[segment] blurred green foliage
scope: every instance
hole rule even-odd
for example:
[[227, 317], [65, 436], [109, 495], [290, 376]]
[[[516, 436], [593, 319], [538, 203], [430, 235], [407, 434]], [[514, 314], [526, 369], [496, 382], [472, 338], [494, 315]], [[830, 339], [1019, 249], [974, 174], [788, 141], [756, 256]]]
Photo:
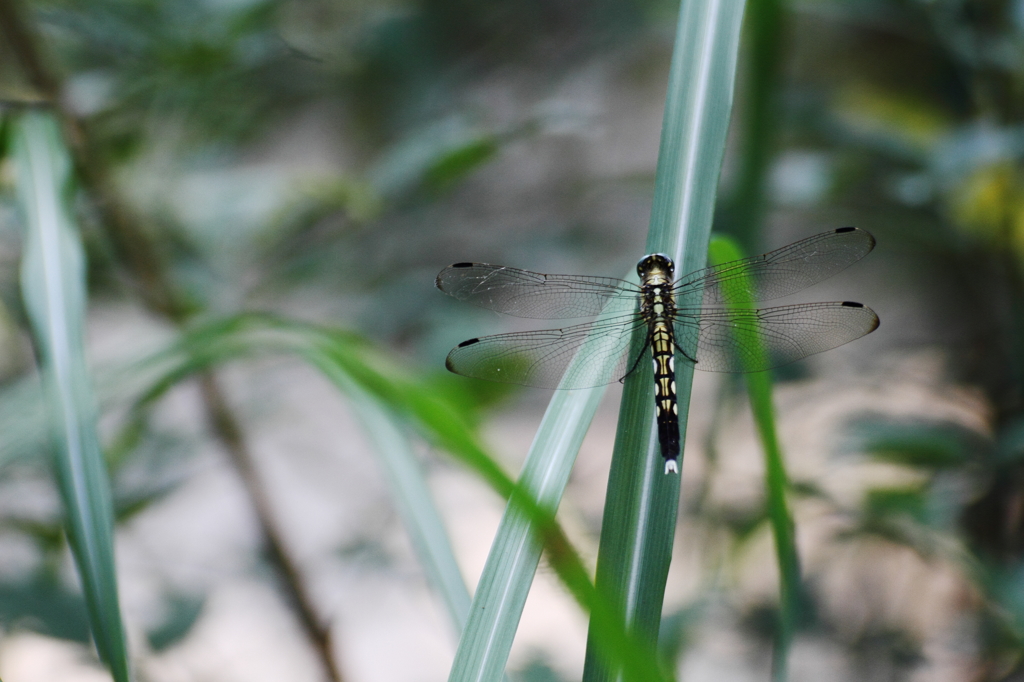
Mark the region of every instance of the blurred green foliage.
[[[414, 364], [439, 368], [446, 349], [485, 317], [436, 296], [429, 283], [441, 265], [469, 258], [616, 276], [638, 257], [654, 166], [602, 166], [586, 150], [608, 124], [617, 135], [638, 124], [635, 110], [613, 107], [638, 95], [631, 87], [664, 77], [674, 5], [662, 0], [537, 1], [235, 2], [101, 0], [87, 3], [40, 0], [19, 6], [89, 135], [95, 163], [106, 165], [200, 319], [256, 308], [331, 317]], [[928, 561], [957, 566], [977, 592], [963, 604], [978, 680], [1010, 680], [1024, 672], [1024, 211], [1024, 4], [1017, 0], [809, 0], [780, 4], [744, 63], [738, 96], [737, 137], [728, 155], [718, 227], [758, 246], [784, 244], [791, 232], [855, 223], [869, 228], [880, 240], [878, 280], [863, 290], [882, 297], [897, 290], [905, 297], [881, 312], [889, 351], [931, 348], [943, 353], [942, 381], [979, 387], [986, 408], [981, 427], [943, 419], [857, 413], [849, 416], [850, 456], [886, 464], [914, 479], [873, 486], [853, 505], [830, 498], [815, 481], [799, 481], [793, 491], [848, 521], [837, 539], [852, 546], [912, 550]], [[13, 342], [4, 340], [0, 485], [44, 481], [42, 424], [33, 422], [24, 311], [17, 302], [17, 238], [8, 191], [0, 212], [0, 299], [10, 312]], [[0, 528], [34, 545], [37, 560], [0, 581], [0, 615], [6, 625], [84, 640], [82, 606], [53, 575], [62, 542], [53, 513], [29, 518], [4, 508]], [[167, 432], [142, 408], [113, 428], [107, 444], [121, 523], [162, 499], [187, 478], [186, 435]], [[818, 604], [804, 631], [840, 643], [864, 679], [907, 679], [924, 660], [918, 635], [873, 614], [856, 627], [830, 620], [828, 586], [806, 575]], [[102, 306], [132, 299], [93, 206], [82, 200], [95, 300]], [[755, 542], [764, 526], [764, 509], [686, 507], [736, 549]], [[462, 409], [472, 424], [506, 395], [500, 387], [429, 377], [420, 386]], [[201, 596], [167, 597], [169, 617], [149, 634], [156, 650], [179, 640], [200, 615]], [[686, 658], [709, 611], [702, 604], [682, 609], [663, 626], [670, 659]], [[6, 100], [24, 99], [34, 91], [11, 44], [0, 45], [0, 84]], [[772, 637], [775, 605], [735, 606], [753, 639]], [[528, 679], [550, 679], [554, 674], [540, 662], [524, 672]], [[598, 95], [584, 92], [596, 73], [606, 75]], [[109, 399], [106, 414], [123, 417], [124, 401]], [[138, 395], [138, 388], [118, 385], [113, 396]], [[743, 211], [745, 201], [761, 204], [758, 216]], [[592, 110], [627, 120], [610, 125]]]

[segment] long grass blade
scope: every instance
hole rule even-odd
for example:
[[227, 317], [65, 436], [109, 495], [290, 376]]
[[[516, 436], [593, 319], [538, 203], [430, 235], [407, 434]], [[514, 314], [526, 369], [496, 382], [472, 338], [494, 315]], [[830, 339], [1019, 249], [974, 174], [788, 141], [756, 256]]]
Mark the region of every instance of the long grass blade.
[[39, 355], [55, 455], [55, 469], [65, 510], [67, 534], [79, 572], [96, 648], [118, 682], [129, 680], [127, 652], [119, 605], [113, 549], [113, 521], [110, 491], [96, 428], [96, 408], [85, 359], [83, 326], [85, 314], [86, 288], [84, 253], [69, 208], [70, 163], [54, 118], [42, 112], [31, 112], [18, 116], [11, 125], [13, 157], [17, 174], [17, 192], [24, 219], [25, 248], [21, 273], [22, 293]]
[[743, 97], [743, 118], [740, 124], [741, 147], [736, 183], [720, 208], [716, 231], [727, 232], [737, 238], [744, 249], [753, 250], [758, 247], [762, 220], [766, 206], [766, 180], [774, 154], [782, 117], [779, 106], [785, 51], [789, 36], [786, 13], [787, 0], [759, 0], [749, 6], [744, 24], [744, 40], [750, 41], [743, 55], [746, 74]]
[[[499, 526], [477, 587], [469, 622], [456, 654], [449, 678], [450, 682], [497, 680], [501, 678], [541, 553], [542, 545], [534, 520], [520, 507], [509, 503]], [[539, 505], [553, 514], [561, 498], [577, 453], [603, 393], [602, 388], [556, 393], [535, 437], [519, 480], [522, 490]]]
[[[647, 250], [668, 253], [675, 261], [679, 275], [704, 267], [714, 210], [717, 185], [731, 109], [744, 0], [682, 0], [666, 102]], [[679, 476], [663, 474], [664, 464], [657, 450], [651, 368], [645, 364], [626, 380], [607, 494], [597, 569], [597, 587], [625, 621], [627, 628], [653, 647], [657, 642], [665, 587], [674, 536], [679, 494]], [[616, 680], [620, 671], [605, 664], [592, 627], [584, 673], [585, 681]], [[688, 363], [676, 363], [681, 434], [684, 438], [693, 368]]]
[[[753, 372], [744, 375], [752, 411], [764, 451], [766, 472], [765, 484], [768, 516], [773, 532], [780, 578], [780, 614], [773, 655], [772, 678], [774, 682], [784, 682], [787, 678], [788, 656], [794, 630], [799, 620], [802, 601], [799, 558], [796, 546], [793, 520], [787, 505], [786, 496], [789, 486], [781, 448], [777, 435], [772, 397], [772, 384], [770, 372]], [[712, 242], [709, 253], [711, 264], [718, 265], [745, 257], [737, 243], [728, 237], [718, 236]], [[746, 299], [741, 295], [736, 297], [735, 307], [741, 309], [753, 308], [756, 301], [748, 294], [756, 289], [751, 283], [739, 279], [731, 284], [737, 294], [746, 294]], [[759, 343], [757, 335], [747, 332], [743, 343], [745, 348], [756, 348]], [[736, 334], [745, 334], [745, 329], [738, 326]]]
[[363, 424], [366, 432], [375, 446], [378, 457], [389, 480], [397, 508], [419, 558], [431, 582], [442, 596], [457, 634], [463, 631], [469, 614], [471, 598], [459, 568], [442, 519], [428, 487], [425, 474], [415, 456], [412, 446], [402, 426], [379, 402], [350, 379], [336, 364], [319, 360], [317, 367], [348, 396], [352, 409]]

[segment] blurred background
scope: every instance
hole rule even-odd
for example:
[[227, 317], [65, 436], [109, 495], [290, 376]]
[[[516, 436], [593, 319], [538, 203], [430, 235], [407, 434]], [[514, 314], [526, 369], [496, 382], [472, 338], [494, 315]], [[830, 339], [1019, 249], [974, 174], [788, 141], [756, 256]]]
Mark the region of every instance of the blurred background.
[[[156, 682], [326, 679], [266, 546], [249, 488], [218, 440], [197, 384], [181, 384], [126, 430], [120, 369], [173, 341], [178, 322], [260, 310], [355, 331], [416, 376], [443, 375], [444, 354], [464, 338], [514, 329], [518, 323], [449, 299], [433, 288], [433, 276], [452, 261], [484, 261], [549, 272], [626, 277], [644, 250], [677, 5], [667, 0], [95, 0], [0, 0], [0, 100], [23, 103], [59, 95], [65, 116], [78, 126], [77, 158], [85, 164], [80, 219], [89, 252], [89, 338], [118, 512], [118, 556], [123, 605], [139, 678]], [[715, 226], [755, 254], [837, 226], [856, 225], [874, 233], [879, 246], [867, 260], [793, 300], [856, 300], [877, 310], [882, 327], [867, 338], [776, 372], [779, 431], [794, 487], [791, 498], [810, 606], [792, 652], [791, 680], [1023, 680], [1024, 658], [1024, 0], [753, 0], [748, 4], [731, 132], [723, 167]], [[266, 501], [348, 681], [445, 680], [458, 640], [414, 555], [369, 446], [341, 396], [316, 372], [287, 359], [260, 359], [222, 368], [222, 390], [254, 459]], [[740, 379], [697, 372], [685, 453], [681, 516], [666, 600], [665, 646], [686, 681], [766, 680], [779, 581], [763, 503], [763, 460]], [[109, 680], [90, 654], [87, 622], [60, 524], [32, 388], [33, 355], [17, 282], [21, 247], [9, 167], [0, 168], [0, 398], [0, 622], [0, 675], [9, 682]], [[551, 682], [580, 677], [587, 619], [542, 563], [509, 664], [512, 679]], [[444, 454], [422, 450], [467, 583], [476, 583], [504, 505], [495, 493]], [[487, 443], [513, 473], [525, 455], [550, 393], [436, 378], [475, 410]], [[619, 395], [613, 385], [580, 454], [559, 518], [593, 566]], [[138, 236], [116, 235], [117, 214]], [[164, 285], [176, 291], [177, 308], [160, 298]]]

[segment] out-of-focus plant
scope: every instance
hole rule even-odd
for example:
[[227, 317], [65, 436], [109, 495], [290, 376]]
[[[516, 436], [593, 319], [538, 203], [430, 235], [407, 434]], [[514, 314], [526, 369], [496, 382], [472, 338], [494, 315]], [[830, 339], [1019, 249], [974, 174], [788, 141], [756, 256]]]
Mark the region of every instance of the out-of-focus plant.
[[[932, 326], [941, 335], [929, 341], [948, 345], [950, 376], [983, 386], [991, 405], [991, 432], [976, 432], [938, 417], [931, 421], [866, 414], [853, 427], [859, 447], [911, 477], [905, 484], [868, 490], [859, 509], [847, 509], [833, 500], [835, 510], [856, 520], [843, 542], [911, 547], [929, 562], [953, 567], [983, 595], [975, 607], [979, 647], [978, 680], [1010, 679], [1024, 667], [1024, 647], [1014, 598], [1024, 560], [1017, 503], [1021, 495], [1020, 424], [1024, 422], [1024, 250], [1021, 246], [1024, 229], [1024, 101], [1022, 97], [1024, 28], [1018, 3], [963, 0], [879, 1], [860, 3], [793, 3], [787, 21], [798, 44], [789, 47], [792, 77], [779, 94], [776, 166], [771, 170], [775, 204], [791, 216], [843, 213], [870, 224], [881, 240], [909, 254], [923, 267], [913, 273], [925, 284], [924, 304], [933, 310]], [[892, 675], [904, 675], [923, 659], [914, 634], [880, 625], [865, 628], [857, 646], [886, 653]], [[820, 611], [818, 627], [839, 633]], [[812, 485], [804, 494], [821, 496]]]
[[[429, 2], [404, 8], [407, 14], [367, 24], [340, 54], [323, 52], [332, 31], [309, 32], [311, 16], [267, 3], [217, 8], [187, 1], [145, 6], [108, 1], [86, 9], [58, 5], [18, 6], [7, 0], [0, 4], [6, 37], [35, 99], [49, 100], [60, 121], [85, 193], [49, 198], [48, 209], [68, 212], [79, 204], [94, 230], [88, 234], [96, 281], [134, 291], [151, 313], [180, 328], [223, 307], [225, 298], [244, 298], [250, 291], [216, 286], [218, 279], [233, 281], [247, 249], [259, 262], [288, 271], [323, 269], [330, 256], [350, 250], [361, 255], [333, 265], [361, 275], [341, 278], [375, 287], [402, 270], [391, 248], [357, 247], [387, 220], [395, 238], [417, 234], [411, 222], [515, 140], [551, 122], [540, 115], [489, 128], [435, 107], [437, 92], [457, 96], [474, 85], [474, 77], [451, 78], [463, 54], [451, 54], [452, 30], [486, 61], [530, 58], [545, 38], [566, 36], [576, 28], [576, 5], [552, 3], [538, 17], [508, 2], [498, 7]], [[291, 268], [272, 240], [235, 241], [228, 250], [173, 200], [173, 184], [212, 158], [228, 156], [315, 100], [329, 101], [331, 77], [346, 84], [339, 101], [362, 125], [360, 178], [335, 184], [289, 214], [294, 235], [314, 237], [298, 250], [306, 268]], [[527, 542], [543, 539], [564, 582], [591, 613], [591, 660], [640, 680], [659, 678], [652, 652], [640, 655], [632, 633], [624, 634], [618, 613], [595, 588], [551, 517], [550, 500], [533, 501], [531, 485], [515, 486], [473, 441], [474, 436], [445, 400], [410, 383], [382, 379], [341, 352], [320, 352], [320, 369], [344, 365], [345, 379], [381, 405], [429, 425], [445, 449], [474, 451], [480, 473], [534, 524]], [[676, 75], [669, 128], [683, 121], [698, 133], [710, 126], [714, 134], [667, 138], [661, 207], [668, 232], [690, 226], [688, 210], [701, 214], [687, 258], [702, 264], [728, 115], [738, 22], [744, 3], [730, 1], [721, 21], [700, 3], [690, 3], [713, 40], [713, 64], [724, 75], [710, 85]], [[269, 557], [328, 673], [340, 680], [327, 629], [283, 540], [239, 423], [214, 377], [219, 335], [185, 339], [188, 371], [180, 370], [143, 389], [150, 397], [195, 373], [213, 435], [228, 452], [250, 492]], [[408, 503], [418, 496], [421, 506], [406, 513], [411, 520], [434, 519], [413, 535], [445, 593], [457, 627], [465, 620], [465, 593], [444, 540], [421, 480], [417, 493], [414, 461], [391, 464], [394, 482]], [[123, 636], [105, 633], [87, 561], [108, 562], [98, 582], [114, 586], [110, 546], [81, 563], [96, 643], [118, 678], [126, 677]], [[167, 617], [149, 632], [150, 646], [160, 649], [182, 637], [201, 611], [202, 597], [169, 595]], [[110, 450], [114, 469], [134, 463], [151, 433], [144, 408], [130, 410]], [[70, 507], [81, 494], [97, 527], [72, 541], [109, 540], [112, 505], [101, 485], [71, 485], [63, 496]], [[602, 38], [589, 44], [570, 43], [560, 62], [570, 66], [574, 50], [590, 52], [626, 25], [609, 6], [593, 15]], [[650, 645], [656, 635], [668, 553], [660, 551], [660, 576], [638, 630]], [[403, 449], [401, 427], [387, 430], [378, 416], [366, 415], [393, 456]], [[687, 34], [680, 42], [697, 57], [677, 60], [691, 71], [703, 64], [705, 45]], [[711, 87], [710, 108], [687, 108], [679, 94]], [[123, 503], [138, 512], [160, 497], [153, 489]], [[29, 301], [47, 288], [32, 282], [23, 288]], [[700, 203], [679, 202], [680, 193], [699, 195]], [[530, 27], [531, 42], [509, 38]], [[160, 181], [147, 185], [145, 168], [167, 169], [147, 176]], [[56, 39], [36, 31], [37, 24], [51, 28]], [[342, 243], [333, 251], [318, 248], [325, 241]], [[76, 359], [76, 371], [85, 376], [85, 357]], [[115, 591], [102, 597], [117, 611]], [[683, 182], [675, 174], [676, 166], [690, 173]], [[338, 26], [360, 25], [344, 15]], [[694, 174], [690, 159], [709, 172]], [[7, 617], [17, 619], [21, 611], [12, 605]], [[374, 75], [385, 67], [393, 78]], [[329, 238], [315, 233], [326, 225]]]
[[63, 194], [71, 184], [71, 165], [54, 118], [41, 112], [28, 112], [10, 122], [10, 137], [25, 237], [20, 280], [26, 312], [31, 325], [43, 387], [45, 423], [52, 440], [53, 464], [63, 504], [64, 526], [82, 584], [94, 642], [101, 658], [118, 682], [129, 681], [128, 656], [119, 603], [113, 546], [113, 508], [98, 432], [96, 403], [85, 363], [84, 330], [87, 298], [84, 255], [76, 225]]
[[[403, 2], [205, 3], [183, 0], [146, 4], [109, 0], [80, 5], [0, 0], [0, 9], [20, 15], [29, 50], [1, 19], [0, 86], [6, 99], [50, 99], [61, 108], [85, 191], [69, 199], [81, 214], [93, 296], [103, 303], [138, 295], [153, 316], [195, 330], [194, 321], [245, 308], [288, 309], [310, 290], [374, 340], [426, 356], [443, 344], [438, 329], [466, 324], [472, 312], [442, 322], [429, 281], [438, 267], [456, 258], [527, 252], [558, 264], [603, 258], [623, 245], [596, 197], [624, 191], [649, 201], [650, 175], [595, 169], [577, 141], [602, 136], [602, 119], [592, 113], [613, 73], [640, 82], [663, 69], [672, 3], [638, 0], [473, 3], [454, 0]], [[850, 449], [897, 474], [853, 503], [832, 499], [813, 479], [793, 482], [794, 507], [816, 505], [843, 521], [830, 546], [889, 556], [908, 550], [939, 570], [952, 570], [972, 586], [962, 602], [981, 680], [1006, 680], [1024, 667], [1021, 486], [1024, 479], [1024, 100], [1024, 27], [1019, 2], [978, 0], [752, 2], [738, 100], [743, 124], [724, 176], [732, 183], [717, 224], [739, 236], [751, 253], [764, 244], [763, 232], [857, 223], [870, 227], [892, 258], [903, 258], [901, 287], [920, 290], [916, 337], [901, 319], [885, 325], [907, 343], [942, 345], [948, 352], [948, 379], [982, 386], [990, 410], [973, 429], [943, 418], [907, 420], [865, 412], [850, 426]], [[116, 520], [147, 509], [183, 481], [181, 436], [163, 432], [142, 408], [126, 417], [122, 397], [138, 392], [137, 379], [109, 383], [96, 373], [100, 403], [116, 424], [106, 442]], [[4, 621], [79, 640], [86, 636], [84, 606], [55, 577], [64, 546], [55, 514], [10, 514], [2, 528], [37, 548], [36, 568], [0, 588]], [[801, 636], [826, 638], [843, 646], [861, 677], [904, 678], [926, 658], [917, 634], [872, 612], [852, 626], [829, 607], [833, 594], [812, 566], [806, 570], [812, 608]], [[0, 406], [0, 483], [40, 481], [39, 387], [17, 374], [29, 353], [23, 343], [5, 356]], [[716, 506], [700, 490], [684, 503], [687, 522], [701, 523], [714, 550], [732, 558], [763, 537], [764, 509]], [[711, 568], [700, 597], [660, 622], [668, 660], [687, 655], [723, 587]], [[168, 594], [163, 622], [150, 624], [149, 644], [157, 650], [177, 642], [201, 613], [202, 595]], [[213, 382], [199, 380], [221, 444], [244, 456], [245, 441]], [[12, 265], [18, 238], [0, 232], [0, 300], [24, 329]], [[301, 155], [325, 154], [328, 171], [278, 172], [267, 151], [311, 139]], [[772, 601], [735, 607], [753, 640], [777, 638], [778, 606]], [[436, 537], [425, 531], [416, 541], [432, 560], [456, 621], [462, 596]], [[430, 383], [474, 422], [484, 388]], [[142, 249], [106, 230], [113, 214], [142, 236]], [[411, 434], [408, 422], [378, 430], [393, 447]], [[500, 163], [513, 154], [531, 162], [528, 182]], [[726, 430], [733, 395], [726, 389], [715, 433]], [[564, 106], [573, 87], [587, 92], [579, 111]], [[303, 582], [277, 557], [283, 585]], [[495, 192], [497, 167], [517, 193]], [[318, 615], [309, 608], [300, 619], [316, 634]]]

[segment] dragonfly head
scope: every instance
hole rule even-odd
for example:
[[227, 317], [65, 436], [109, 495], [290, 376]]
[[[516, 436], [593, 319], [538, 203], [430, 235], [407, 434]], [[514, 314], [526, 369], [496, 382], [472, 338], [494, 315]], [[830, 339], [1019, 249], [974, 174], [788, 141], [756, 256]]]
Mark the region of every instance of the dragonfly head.
[[672, 281], [674, 272], [674, 263], [668, 255], [661, 253], [657, 253], [646, 256], [640, 260], [637, 266], [637, 271], [642, 283], [646, 283], [650, 281], [654, 278], [662, 279], [667, 282]]

